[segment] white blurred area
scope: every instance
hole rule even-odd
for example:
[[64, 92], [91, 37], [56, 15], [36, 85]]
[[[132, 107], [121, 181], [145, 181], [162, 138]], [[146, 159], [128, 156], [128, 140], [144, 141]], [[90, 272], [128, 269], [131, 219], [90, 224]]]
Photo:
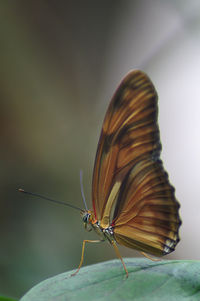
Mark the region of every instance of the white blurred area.
[[[200, 247], [199, 239], [200, 217], [199, 177], [200, 163], [200, 1], [170, 0], [117, 0], [52, 1], [17, 0], [0, 2], [0, 34], [1, 40], [0, 69], [0, 178], [0, 230], [1, 244], [0, 265], [4, 272], [0, 277], [0, 293], [19, 296], [36, 283], [48, 277], [77, 267], [80, 259], [82, 239], [96, 239], [96, 234], [85, 232], [78, 212], [50, 204], [37, 199], [28, 198], [15, 191], [19, 187], [82, 207], [79, 179], [79, 170], [83, 168], [84, 174], [83, 183], [89, 208], [91, 204], [91, 186], [92, 172], [97, 144], [103, 119], [110, 100], [120, 81], [130, 69], [140, 68], [149, 75], [159, 95], [159, 123], [163, 150], [161, 156], [171, 182], [176, 189], [176, 196], [182, 206], [180, 211], [183, 224], [180, 229], [181, 240], [176, 249], [168, 258], [185, 259], [199, 259]], [[107, 243], [87, 246], [84, 264], [90, 264], [115, 258], [115, 253]], [[141, 256], [138, 252], [125, 248], [120, 248], [123, 256]]]

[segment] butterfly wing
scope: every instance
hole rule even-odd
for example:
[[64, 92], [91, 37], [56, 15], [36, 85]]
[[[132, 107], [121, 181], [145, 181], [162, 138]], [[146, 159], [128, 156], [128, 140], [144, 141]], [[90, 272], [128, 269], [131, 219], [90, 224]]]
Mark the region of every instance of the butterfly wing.
[[108, 199], [110, 198], [112, 204], [116, 194], [120, 187], [122, 181], [124, 177], [133, 164], [138, 161], [143, 157], [152, 155], [159, 156], [160, 147], [159, 138], [159, 133], [156, 121], [157, 117], [157, 94], [149, 78], [142, 71], [134, 70], [129, 73], [123, 80], [119, 86], [112, 99], [108, 108], [104, 121], [98, 145], [95, 162], [93, 176], [92, 191], [93, 207], [97, 219], [100, 220], [105, 216], [105, 207], [108, 206]]
[[178, 231], [181, 223], [180, 218], [178, 213], [179, 205], [175, 198], [174, 189], [169, 183], [167, 174], [164, 170], [161, 160], [155, 160], [145, 159], [135, 164], [131, 169], [124, 179], [120, 189], [119, 197], [115, 209], [113, 220], [115, 238], [118, 243], [138, 250], [153, 254], [158, 256], [167, 254], [173, 251], [179, 240]]
[[159, 130], [157, 123], [157, 94], [153, 85], [147, 75], [139, 70], [135, 70], [130, 72], [122, 81], [115, 93], [108, 108], [103, 124], [97, 151], [93, 176], [93, 189], [92, 194], [94, 211], [96, 219], [100, 221], [101, 227], [106, 228], [111, 224], [115, 226], [114, 230], [116, 241], [127, 246], [155, 254], [159, 253], [165, 249], [169, 248], [173, 249], [175, 245], [172, 241], [178, 242], [178, 229], [180, 225], [180, 220], [178, 214], [178, 204], [174, 196], [174, 188], [169, 184], [168, 177], [159, 158], [161, 147], [160, 143]]

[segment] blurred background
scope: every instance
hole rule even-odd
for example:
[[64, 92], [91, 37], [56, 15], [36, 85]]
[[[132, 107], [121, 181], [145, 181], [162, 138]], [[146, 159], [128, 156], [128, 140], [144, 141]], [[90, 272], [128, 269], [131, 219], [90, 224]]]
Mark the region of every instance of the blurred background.
[[[0, 293], [13, 297], [19, 297], [37, 283], [51, 276], [76, 268], [80, 261], [82, 239], [96, 239], [96, 234], [85, 232], [78, 211], [24, 195], [17, 192], [17, 188], [21, 187], [29, 191], [40, 193], [55, 199], [66, 201], [79, 207], [83, 207], [79, 181], [79, 170], [83, 168], [84, 176], [83, 182], [88, 205], [91, 206], [91, 180], [96, 149], [102, 123], [110, 98], [122, 78], [130, 69], [139, 68], [145, 71], [151, 78], [159, 94], [159, 122], [163, 147], [162, 158], [171, 182], [176, 188], [176, 195], [181, 204], [181, 214], [183, 222], [181, 229], [181, 241], [174, 252], [167, 258], [188, 259], [199, 259], [200, 247], [199, 239], [200, 213], [199, 187], [200, 151], [200, 2], [177, 0], [170, 1], [158, 0], [121, 0], [49, 1], [18, 0], [18, 1], [0, 1], [0, 174], [1, 178], [0, 201]], [[114, 250], [107, 243], [99, 245], [87, 245], [84, 264], [91, 264], [115, 258]], [[125, 248], [120, 248], [123, 256], [139, 256], [138, 252]]]

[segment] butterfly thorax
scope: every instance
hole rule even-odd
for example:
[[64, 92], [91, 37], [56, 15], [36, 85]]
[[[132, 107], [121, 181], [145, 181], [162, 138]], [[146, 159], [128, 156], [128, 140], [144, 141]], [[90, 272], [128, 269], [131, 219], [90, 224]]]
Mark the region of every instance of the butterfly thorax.
[[105, 241], [103, 240], [107, 240], [111, 243], [116, 240], [114, 238], [113, 228], [114, 227], [110, 226], [106, 228], [101, 227], [100, 223], [97, 219], [96, 221], [94, 213], [92, 210], [83, 210], [82, 212], [81, 210], [81, 215], [84, 225], [85, 229], [88, 231], [94, 230], [100, 237], [100, 240]]

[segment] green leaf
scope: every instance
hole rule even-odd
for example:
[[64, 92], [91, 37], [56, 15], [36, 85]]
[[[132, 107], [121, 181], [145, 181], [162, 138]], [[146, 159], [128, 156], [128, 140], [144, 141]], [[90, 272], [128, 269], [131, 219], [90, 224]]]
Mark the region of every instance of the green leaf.
[[0, 301], [15, 301], [17, 300], [12, 298], [1, 296], [0, 296]]
[[171, 301], [178, 300], [191, 301], [200, 300], [200, 261], [176, 261], [178, 260], [153, 262], [147, 259], [136, 259], [124, 259], [130, 276], [127, 279], [120, 261], [116, 260], [101, 263], [81, 268], [78, 274], [72, 278], [71, 275], [74, 271], [67, 272], [56, 276], [46, 280], [37, 285], [28, 292], [20, 301], [58, 301], [96, 300], [100, 301], [110, 300], [134, 300], [147, 301], [162, 300]]

